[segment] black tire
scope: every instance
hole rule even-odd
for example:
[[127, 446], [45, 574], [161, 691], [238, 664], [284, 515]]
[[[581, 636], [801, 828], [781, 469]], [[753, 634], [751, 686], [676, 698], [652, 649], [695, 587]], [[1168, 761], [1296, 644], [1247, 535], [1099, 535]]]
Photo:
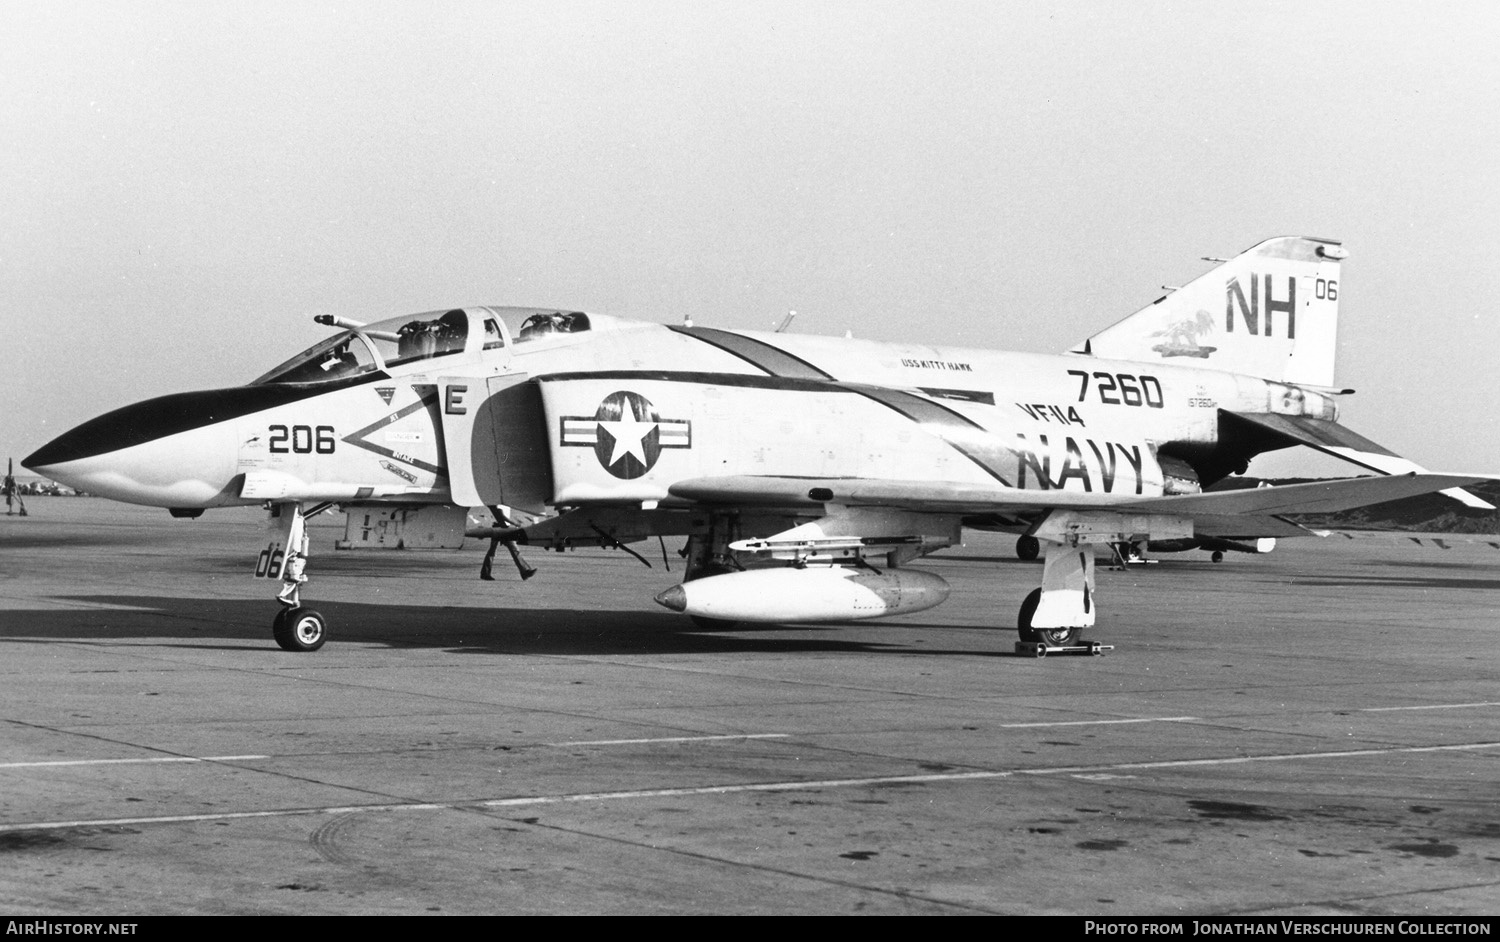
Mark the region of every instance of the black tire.
[[296, 652], [311, 652], [320, 649], [327, 640], [327, 621], [319, 612], [303, 607], [292, 609], [283, 609], [276, 617], [273, 623], [273, 635], [277, 644], [284, 650]]
[[1223, 551], [1214, 551], [1211, 555], [1211, 561], [1216, 564], [1222, 562], [1224, 558], [1224, 554]]
[[1017, 627], [1021, 642], [1039, 643], [1041, 639], [1038, 632], [1031, 628], [1032, 619], [1039, 605], [1041, 596], [1041, 588], [1033, 589], [1024, 599], [1017, 618]]
[[1048, 628], [1037, 629], [1032, 627], [1032, 620], [1041, 600], [1042, 590], [1038, 587], [1026, 596], [1018, 613], [1017, 624], [1020, 641], [1055, 646], [1067, 646], [1075, 644], [1082, 630], [1080, 627]]
[[1034, 561], [1040, 556], [1040, 544], [1037, 538], [1029, 536], [1020, 536], [1016, 542], [1015, 551], [1018, 558], [1024, 561]]

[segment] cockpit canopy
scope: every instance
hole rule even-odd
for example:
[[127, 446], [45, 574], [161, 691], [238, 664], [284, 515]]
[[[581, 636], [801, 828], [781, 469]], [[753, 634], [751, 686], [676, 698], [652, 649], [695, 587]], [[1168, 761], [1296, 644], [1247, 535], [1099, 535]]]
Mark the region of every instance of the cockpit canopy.
[[430, 359], [478, 353], [590, 331], [589, 314], [533, 308], [476, 307], [397, 317], [350, 328], [316, 344], [253, 381], [252, 385], [318, 383], [334, 381]]

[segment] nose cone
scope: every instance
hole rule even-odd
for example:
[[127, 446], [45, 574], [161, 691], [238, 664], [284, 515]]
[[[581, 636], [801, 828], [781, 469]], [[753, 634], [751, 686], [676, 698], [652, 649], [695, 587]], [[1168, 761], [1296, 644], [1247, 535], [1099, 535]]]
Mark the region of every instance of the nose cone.
[[655, 602], [675, 612], [684, 612], [686, 608], [686, 594], [682, 585], [676, 585], [665, 590], [655, 596]]
[[88, 493], [134, 503], [171, 507], [202, 507], [225, 503], [226, 489], [234, 475], [237, 456], [232, 422], [225, 421], [253, 410], [240, 389], [178, 394], [142, 402], [107, 413], [68, 431], [23, 460], [25, 466], [35, 472]]
[[33, 471], [50, 476], [52, 471], [65, 467], [75, 462], [148, 441], [156, 437], [143, 420], [149, 418], [148, 403], [141, 403], [110, 412], [82, 424], [63, 434], [23, 459], [22, 464]]

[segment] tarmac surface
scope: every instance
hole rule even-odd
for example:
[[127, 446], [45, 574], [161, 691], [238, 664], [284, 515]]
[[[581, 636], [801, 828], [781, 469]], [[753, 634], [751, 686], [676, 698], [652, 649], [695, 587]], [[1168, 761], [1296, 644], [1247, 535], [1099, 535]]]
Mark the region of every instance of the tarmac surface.
[[522, 584], [501, 552], [492, 583], [476, 578], [483, 544], [457, 551], [332, 551], [343, 517], [319, 518], [304, 599], [331, 618], [332, 640], [316, 654], [283, 653], [269, 638], [276, 586], [249, 577], [264, 542], [260, 510], [213, 512], [196, 521], [94, 499], [36, 498], [27, 518], [0, 518], [0, 910], [10, 915], [691, 913], [1201, 915], [1480, 915], [1500, 912], [1500, 552], [1481, 544], [1442, 549], [1331, 538], [1285, 541], [1269, 556], [1178, 554], [1156, 565], [1099, 573], [1100, 624], [1087, 637], [1117, 646], [1105, 657], [1017, 657], [1014, 613], [1040, 571], [1013, 558], [1011, 538], [984, 535], [917, 565], [953, 583], [951, 601], [926, 613], [873, 622], [706, 631], [650, 601], [676, 580], [654, 543], [639, 545], [653, 569], [617, 551], [527, 554], [541, 574]]

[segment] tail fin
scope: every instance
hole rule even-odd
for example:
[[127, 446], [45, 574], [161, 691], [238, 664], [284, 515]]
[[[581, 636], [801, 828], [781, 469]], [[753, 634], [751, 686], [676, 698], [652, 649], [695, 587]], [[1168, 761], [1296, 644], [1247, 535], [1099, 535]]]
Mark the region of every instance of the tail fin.
[[1303, 237], [1279, 237], [1264, 241], [1094, 336], [1070, 351], [1107, 358], [1189, 365], [1248, 374], [1272, 380], [1315, 386], [1332, 386], [1334, 376], [1340, 260], [1347, 256], [1338, 241]]

